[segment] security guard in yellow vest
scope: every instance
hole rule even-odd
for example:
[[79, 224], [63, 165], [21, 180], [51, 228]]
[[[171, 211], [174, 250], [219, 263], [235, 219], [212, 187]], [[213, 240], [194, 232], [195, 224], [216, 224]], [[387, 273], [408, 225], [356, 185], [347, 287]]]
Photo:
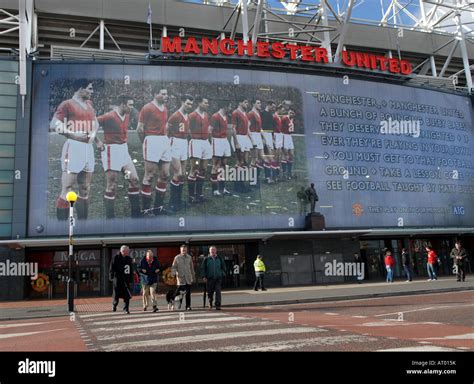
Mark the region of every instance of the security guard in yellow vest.
[[262, 261], [262, 257], [261, 255], [257, 255], [257, 257], [254, 263], [254, 267], [255, 271], [256, 279], [254, 286], [254, 291], [258, 291], [259, 286], [263, 292], [267, 290], [264, 287], [264, 275], [266, 270], [264, 262]]

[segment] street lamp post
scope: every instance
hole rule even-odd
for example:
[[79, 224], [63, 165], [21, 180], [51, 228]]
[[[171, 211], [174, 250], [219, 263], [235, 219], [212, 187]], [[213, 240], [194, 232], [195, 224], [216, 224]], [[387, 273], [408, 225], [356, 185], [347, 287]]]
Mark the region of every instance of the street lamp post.
[[67, 294], [68, 310], [70, 312], [74, 312], [74, 282], [72, 274], [73, 247], [73, 238], [74, 216], [74, 212], [73, 208], [74, 204], [77, 200], [77, 195], [74, 191], [67, 192], [66, 199], [70, 203], [69, 214], [69, 246], [68, 269]]

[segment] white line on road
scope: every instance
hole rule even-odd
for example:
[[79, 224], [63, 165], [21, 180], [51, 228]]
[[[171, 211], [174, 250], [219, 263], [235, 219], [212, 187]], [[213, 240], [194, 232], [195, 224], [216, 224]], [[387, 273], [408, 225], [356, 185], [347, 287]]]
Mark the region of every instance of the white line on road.
[[170, 314], [167, 316], [155, 317], [157, 316], [142, 317], [138, 318], [129, 316], [126, 320], [120, 320], [110, 319], [102, 321], [95, 321], [87, 324], [93, 326], [109, 324], [113, 323], [114, 324], [118, 324], [137, 323], [141, 321], [155, 321], [159, 320], [160, 321], [164, 319], [168, 320], [169, 319], [175, 319], [183, 321], [188, 318], [203, 317], [221, 317], [226, 316], [225, 314], [205, 313], [196, 313], [190, 314], [188, 313], [180, 316], [177, 312], [176, 314]]
[[[145, 328], [152, 329], [157, 327], [174, 326], [179, 326], [187, 324], [208, 323], [212, 324], [218, 322], [223, 322], [241, 320], [248, 320], [242, 317], [230, 317], [216, 318], [210, 319], [206, 318], [202, 319], [196, 319], [181, 321], [177, 320], [173, 321], [168, 321], [157, 323], [135, 324], [117, 327], [106, 327], [91, 329], [91, 331], [95, 333], [102, 332], [118, 332], [131, 329], [138, 329]], [[249, 326], [251, 326], [252, 322], [248, 322]]]
[[[97, 341], [117, 340], [122, 338], [137, 337], [147, 337], [163, 335], [167, 334], [180, 333], [191, 332], [205, 330], [209, 330], [230, 329], [242, 327], [249, 327], [249, 323], [231, 323], [233, 324], [215, 325], [206, 325], [187, 327], [181, 327], [173, 329], [157, 330], [148, 331], [144, 332], [124, 333], [116, 334], [109, 335], [97, 336]], [[273, 325], [271, 322], [261, 321], [263, 322], [255, 322], [250, 325], [253, 327], [259, 327]]]
[[279, 351], [297, 349], [308, 347], [323, 346], [332, 346], [350, 343], [366, 343], [378, 340], [375, 338], [364, 337], [359, 335], [342, 335], [340, 336], [333, 336], [312, 338], [300, 340], [288, 340], [257, 343], [241, 345], [229, 346], [205, 349], [198, 349], [195, 351], [226, 351], [230, 352], [239, 351], [243, 352], [264, 351]]
[[6, 324], [2, 324], [0, 325], [0, 329], [12, 328], [17, 327], [30, 326], [34, 326], [39, 325], [46, 324], [48, 323], [38, 322], [36, 323], [24, 323]]
[[162, 310], [155, 313], [151, 311], [140, 311], [138, 312], [132, 311], [131, 314], [126, 314], [122, 312], [110, 312], [112, 311], [89, 314], [79, 314], [78, 316], [82, 319], [86, 321], [94, 321], [96, 317], [102, 317], [125, 318], [135, 317], [158, 316], [156, 317], [162, 316], [166, 316], [172, 314], [187, 313], [185, 314], [196, 313], [209, 313], [209, 310], [203, 310], [187, 311], [183, 310], [177, 310], [173, 311], [169, 310]]
[[119, 343], [103, 346], [103, 349], [109, 351], [115, 351], [135, 349], [183, 344], [205, 342], [220, 340], [226, 340], [249, 337], [282, 335], [291, 334], [313, 333], [319, 331], [315, 329], [303, 327], [297, 328], [289, 328], [264, 330], [237, 332], [215, 334], [197, 335], [193, 336], [177, 337], [168, 338], [156, 340], [140, 341], [136, 341], [123, 343]]
[[428, 352], [449, 351], [456, 351], [456, 349], [454, 348], [449, 348], [434, 346], [414, 346], [412, 347], [403, 347], [399, 348], [381, 349], [376, 351], [381, 352]]
[[453, 335], [441, 337], [435, 337], [425, 338], [421, 338], [424, 340], [474, 340], [474, 333], [466, 333], [468, 334]]
[[0, 335], [0, 339], [5, 339], [17, 337], [21, 337], [34, 335], [44, 333], [61, 331], [67, 329], [65, 328], [61, 328], [63, 329], [58, 329], [42, 331], [30, 332], [21, 333], [9, 334]]
[[407, 314], [405, 313], [420, 312], [420, 311], [437, 310], [447, 308], [456, 308], [468, 306], [474, 306], [474, 304], [455, 304], [457, 305], [453, 305], [439, 306], [440, 305], [435, 306], [417, 309], [413, 310], [401, 311], [390, 313], [379, 314], [374, 316], [375, 317], [381, 317], [393, 315], [397, 315], [400, 313]]

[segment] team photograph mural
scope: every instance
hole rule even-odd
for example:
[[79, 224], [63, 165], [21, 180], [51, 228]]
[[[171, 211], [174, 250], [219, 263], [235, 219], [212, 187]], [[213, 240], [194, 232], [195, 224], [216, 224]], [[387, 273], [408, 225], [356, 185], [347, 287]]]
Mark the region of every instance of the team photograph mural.
[[66, 195], [71, 189], [78, 194], [75, 210], [78, 234], [151, 232], [156, 233], [219, 230], [302, 229], [309, 206], [305, 192], [310, 183], [315, 183], [320, 200], [316, 209], [325, 216], [327, 228], [473, 225], [474, 176], [472, 104], [469, 98], [403, 86], [304, 74], [212, 68], [58, 63], [36, 65], [34, 72], [32, 126], [33, 149], [31, 155], [32, 177], [30, 183], [30, 235], [58, 235], [66, 233], [69, 208]]

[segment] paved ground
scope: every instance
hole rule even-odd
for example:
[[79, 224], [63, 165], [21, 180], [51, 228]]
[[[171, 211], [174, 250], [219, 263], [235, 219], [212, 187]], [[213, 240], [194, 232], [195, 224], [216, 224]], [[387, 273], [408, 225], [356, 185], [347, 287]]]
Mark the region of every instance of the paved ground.
[[65, 317], [59, 318], [0, 322], [0, 350], [9, 351], [17, 350], [28, 351], [42, 350], [55, 351], [81, 350], [98, 351], [336, 351], [474, 351], [474, 291], [416, 295], [287, 305], [251, 306], [225, 309], [221, 312], [205, 309], [182, 312], [159, 311], [155, 314], [135, 307], [130, 315], [119, 312], [81, 312], [74, 318]]
[[[225, 308], [262, 305], [289, 304], [371, 298], [405, 295], [410, 295], [417, 293], [452, 292], [458, 290], [474, 289], [474, 280], [469, 275], [467, 281], [463, 283], [456, 282], [455, 278], [442, 278], [434, 282], [429, 282], [424, 279], [411, 282], [400, 281], [390, 284], [383, 282], [378, 282], [359, 284], [325, 285], [284, 288], [270, 288], [265, 292], [256, 292], [251, 289], [223, 292], [223, 303]], [[35, 301], [6, 302], [0, 302], [0, 320], [8, 320], [31, 319], [49, 317], [61, 317], [67, 314], [67, 305], [65, 300], [51, 300]], [[111, 297], [102, 297], [87, 299], [75, 299], [77, 313], [96, 311], [108, 311], [111, 306]], [[202, 307], [202, 287], [194, 286], [192, 300], [194, 308]], [[141, 308], [141, 297], [135, 296], [131, 303], [131, 307], [137, 309]], [[160, 294], [159, 308], [166, 308], [164, 294]]]

